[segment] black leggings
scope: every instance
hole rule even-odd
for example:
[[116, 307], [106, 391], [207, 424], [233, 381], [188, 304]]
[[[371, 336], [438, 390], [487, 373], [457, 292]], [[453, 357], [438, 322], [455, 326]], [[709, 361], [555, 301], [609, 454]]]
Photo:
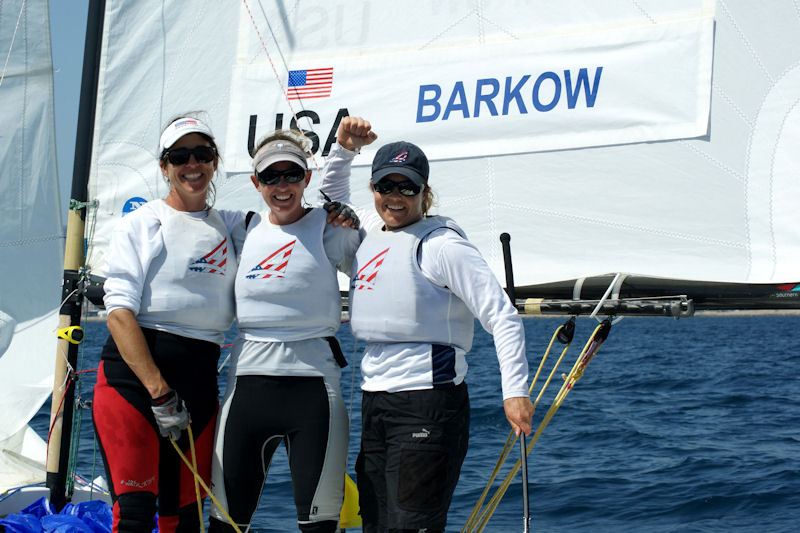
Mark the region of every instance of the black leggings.
[[[221, 411], [215, 449], [220, 468], [214, 465], [214, 495], [221, 501], [237, 524], [246, 528], [256, 510], [272, 457], [278, 445], [283, 442], [287, 450], [299, 528], [304, 531], [335, 531], [344, 495], [344, 476], [349, 428], [346, 413], [337, 382], [331, 383], [320, 377], [278, 376], [236, 376], [232, 390], [227, 391]], [[221, 514], [212, 508], [213, 517], [211, 531], [222, 530]]]

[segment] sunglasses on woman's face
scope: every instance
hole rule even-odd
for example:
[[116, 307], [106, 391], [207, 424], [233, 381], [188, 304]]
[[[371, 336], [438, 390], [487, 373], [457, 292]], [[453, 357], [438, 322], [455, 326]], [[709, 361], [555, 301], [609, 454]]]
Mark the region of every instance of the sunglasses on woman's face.
[[213, 147], [207, 146], [197, 146], [192, 148], [179, 148], [172, 150], [166, 152], [166, 159], [173, 165], [177, 166], [184, 165], [188, 163], [192, 154], [198, 163], [208, 163], [214, 160], [215, 156], [215, 151]]
[[265, 185], [275, 185], [279, 183], [282, 177], [287, 183], [292, 184], [297, 183], [304, 179], [306, 172], [301, 168], [296, 166], [289, 169], [281, 171], [266, 169], [259, 172], [257, 174], [259, 182]]
[[423, 186], [417, 184], [410, 180], [406, 180], [401, 182], [394, 182], [387, 178], [385, 178], [373, 184], [373, 189], [382, 195], [391, 194], [396, 187], [400, 194], [408, 197], [417, 195], [422, 191]]

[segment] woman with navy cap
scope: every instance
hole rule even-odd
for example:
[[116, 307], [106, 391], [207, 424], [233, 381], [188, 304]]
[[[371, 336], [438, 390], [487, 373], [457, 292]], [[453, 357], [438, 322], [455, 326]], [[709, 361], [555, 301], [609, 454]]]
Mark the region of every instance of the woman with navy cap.
[[[361, 239], [358, 231], [326, 223], [328, 210], [304, 206], [303, 195], [312, 175], [307, 163], [307, 139], [291, 131], [277, 131], [260, 141], [254, 156], [252, 182], [266, 203], [266, 209], [250, 216], [241, 250], [235, 286], [236, 311], [239, 334], [232, 349], [228, 384], [220, 411], [212, 476], [214, 494], [240, 528], [246, 530], [257, 508], [273, 454], [282, 442], [287, 449], [299, 529], [304, 532], [331, 533], [337, 530], [343, 500], [349, 429], [349, 423], [340, 388], [340, 367], [347, 365], [334, 335], [340, 326], [342, 304], [336, 270], [349, 274], [352, 260]], [[351, 149], [373, 142], [368, 122], [347, 116], [341, 129], [354, 132], [348, 138]], [[211, 511], [210, 533], [233, 530], [216, 508]]]
[[[426, 215], [434, 200], [429, 183], [429, 164], [423, 151], [410, 142], [392, 142], [380, 148], [373, 159], [371, 183], [376, 214], [366, 214], [356, 210], [367, 233], [355, 257], [350, 286], [351, 326], [354, 336], [367, 342], [361, 364], [363, 398], [361, 446], [356, 469], [364, 531], [443, 531], [451, 499], [467, 449], [469, 432], [469, 399], [465, 379], [467, 368], [465, 356], [472, 346], [474, 316], [493, 335], [502, 376], [503, 404], [507, 419], [516, 433], [530, 434], [533, 409], [528, 393], [528, 367], [525, 355], [524, 329], [518, 314], [476, 248], [466, 238], [463, 231], [450, 218]], [[349, 166], [355, 153], [335, 145], [329, 156], [321, 190], [343, 203], [349, 200]]]
[[213, 179], [220, 155], [211, 130], [198, 118], [187, 116], [171, 121], [160, 136], [159, 168], [170, 188], [166, 198], [151, 201], [123, 217], [111, 236], [104, 301], [108, 314], [107, 325], [111, 334], [104, 348], [93, 399], [93, 419], [106, 469], [113, 502], [113, 531], [152, 531], [157, 510], [159, 532], [200, 530], [194, 482], [191, 472], [182, 464], [169, 439], [175, 440], [185, 453], [190, 449], [186, 427], [192, 427], [199, 473], [209, 482], [216, 414], [218, 405], [217, 364], [224, 332], [230, 327], [234, 314], [233, 288], [237, 262], [231, 243], [230, 229], [241, 223], [242, 214], [213, 210]]

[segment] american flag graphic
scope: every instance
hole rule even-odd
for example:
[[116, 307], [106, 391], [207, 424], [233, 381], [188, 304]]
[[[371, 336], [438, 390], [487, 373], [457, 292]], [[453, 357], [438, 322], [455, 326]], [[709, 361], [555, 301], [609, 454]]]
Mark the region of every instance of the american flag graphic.
[[279, 278], [283, 278], [296, 241], [295, 239], [281, 247], [252, 268], [245, 277], [248, 279], [261, 279], [274, 277]]
[[390, 248], [387, 248], [378, 254], [361, 268], [360, 268], [351, 286], [356, 290], [373, 290], [376, 276]]
[[227, 237], [208, 253], [195, 261], [189, 266], [189, 270], [196, 272], [200, 272], [225, 275], [225, 267], [227, 260]]
[[290, 100], [330, 97], [332, 88], [333, 68], [322, 68], [318, 69], [297, 70], [289, 71], [287, 96]]

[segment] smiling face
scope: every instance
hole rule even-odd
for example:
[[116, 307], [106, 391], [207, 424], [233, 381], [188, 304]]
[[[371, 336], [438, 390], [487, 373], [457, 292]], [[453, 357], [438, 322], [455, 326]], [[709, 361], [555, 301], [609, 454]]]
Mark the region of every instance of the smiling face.
[[[404, 196], [400, 194], [397, 188], [394, 188], [390, 194], [381, 194], [373, 188], [373, 192], [376, 211], [382, 219], [385, 225], [387, 230], [395, 230], [414, 223], [420, 220], [423, 216], [423, 194], [419, 194], [412, 196]], [[396, 173], [387, 176], [382, 179], [388, 179], [393, 182], [398, 183], [408, 180], [408, 178], [400, 174]]]
[[[216, 169], [216, 160], [206, 163], [199, 163], [192, 154], [186, 164], [176, 165], [164, 160], [159, 161], [162, 173], [170, 182], [170, 191], [164, 202], [176, 210], [193, 212], [205, 209], [208, 189]], [[211, 146], [210, 142], [199, 133], [190, 133], [177, 140], [168, 150], [174, 150], [180, 148], [193, 148], [199, 146]]]
[[[305, 209], [302, 204], [303, 192], [310, 182], [311, 170], [308, 170], [304, 179], [296, 183], [288, 183], [285, 178], [281, 178], [275, 185], [266, 185], [261, 183], [255, 175], [251, 176], [251, 180], [270, 209], [269, 219], [271, 223], [279, 225], [290, 224], [300, 219], [305, 213]], [[267, 169], [275, 171], [284, 171], [298, 166], [290, 161], [280, 161], [270, 165]]]

